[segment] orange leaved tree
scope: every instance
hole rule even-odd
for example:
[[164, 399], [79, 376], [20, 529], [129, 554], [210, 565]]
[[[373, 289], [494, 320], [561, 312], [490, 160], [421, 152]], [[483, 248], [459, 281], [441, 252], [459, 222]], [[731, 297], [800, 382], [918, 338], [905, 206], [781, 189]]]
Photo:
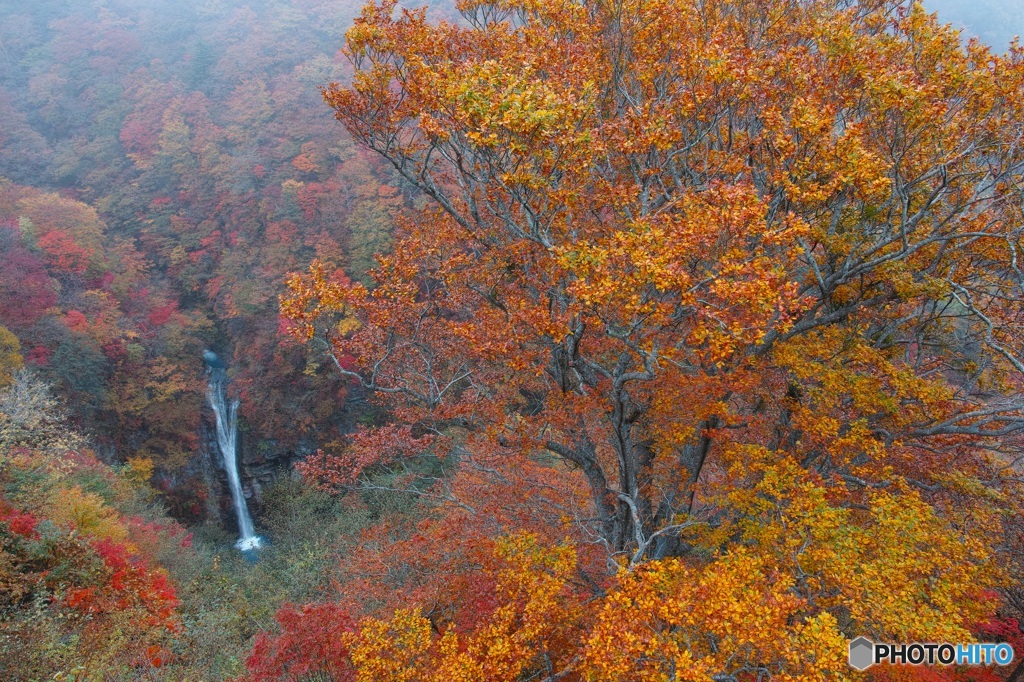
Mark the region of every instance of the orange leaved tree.
[[[462, 23], [438, 23], [389, 1], [368, 5], [346, 39], [357, 72], [350, 87], [328, 87], [324, 97], [354, 138], [383, 157], [430, 202], [407, 220], [365, 287], [317, 264], [291, 280], [281, 308], [297, 337], [322, 345], [340, 372], [391, 406], [391, 423], [359, 434], [349, 449], [310, 461], [306, 472], [333, 484], [352, 485], [381, 468], [422, 474], [428, 458], [431, 479], [405, 488], [436, 501], [441, 516], [458, 517], [467, 537], [523, 531], [564, 537], [599, 558], [578, 565], [606, 604], [572, 612], [590, 628], [560, 672], [609, 680], [742, 674], [815, 675], [844, 665], [842, 637], [864, 633], [881, 638], [961, 637], [1012, 600], [1014, 568], [1000, 550], [1017, 532], [1020, 439], [1024, 431], [1024, 250], [1021, 206], [1024, 52], [998, 56], [942, 27], [919, 6], [887, 0], [462, 0]], [[504, 507], [487, 502], [494, 489], [521, 491]], [[818, 651], [810, 669], [798, 650]], [[767, 647], [774, 631], [790, 644]]]

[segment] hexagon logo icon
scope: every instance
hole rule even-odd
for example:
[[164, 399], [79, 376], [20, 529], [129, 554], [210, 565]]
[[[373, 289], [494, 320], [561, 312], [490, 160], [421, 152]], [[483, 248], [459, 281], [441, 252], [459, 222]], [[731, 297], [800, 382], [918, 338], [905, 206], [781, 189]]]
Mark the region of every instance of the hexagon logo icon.
[[850, 666], [858, 671], [862, 671], [873, 665], [873, 654], [874, 646], [873, 642], [862, 636], [861, 636], [849, 642], [849, 656], [848, 661]]

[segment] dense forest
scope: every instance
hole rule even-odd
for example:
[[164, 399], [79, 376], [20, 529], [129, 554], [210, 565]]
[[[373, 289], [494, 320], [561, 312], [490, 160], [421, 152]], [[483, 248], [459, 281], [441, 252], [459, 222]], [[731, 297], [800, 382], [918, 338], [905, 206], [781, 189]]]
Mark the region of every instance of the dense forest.
[[76, 421], [87, 428], [106, 461], [123, 461], [128, 454], [151, 459], [177, 516], [202, 515], [199, 474], [188, 466], [199, 444], [202, 397], [202, 350], [212, 347], [232, 363], [249, 441], [269, 461], [311, 452], [313, 442], [334, 440], [349, 427], [336, 406], [344, 401], [345, 384], [301, 350], [281, 343], [276, 302], [286, 274], [316, 258], [361, 277], [388, 241], [389, 209], [405, 200], [380, 164], [347, 140], [321, 104], [316, 85], [344, 78], [348, 66], [335, 45], [358, 8], [331, 3], [272, 3], [241, 7], [212, 3], [83, 3], [72, 13], [64, 2], [40, 3], [4, 17], [0, 82], [0, 175], [4, 176], [0, 222], [3, 232], [2, 321], [18, 338], [28, 361], [65, 394]]
[[[402, 5], [389, 0], [0, 0], [0, 680], [510, 681], [842, 679], [1024, 681], [1024, 311], [1024, 54], [1012, 37], [1024, 29], [1021, 3], [876, 0], [472, 0]], [[861, 635], [875, 642], [1009, 642], [1018, 653], [1011, 665], [848, 665], [848, 642]]]

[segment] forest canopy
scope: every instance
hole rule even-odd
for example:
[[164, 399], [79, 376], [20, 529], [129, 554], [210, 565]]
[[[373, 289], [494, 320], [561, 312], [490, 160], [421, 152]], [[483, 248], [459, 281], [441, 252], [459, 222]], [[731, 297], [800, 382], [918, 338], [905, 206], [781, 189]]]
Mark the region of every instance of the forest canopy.
[[[495, 611], [483, 619], [472, 587], [461, 602], [451, 591], [450, 539], [435, 575], [448, 586], [419, 609], [361, 628], [347, 657], [357, 677], [393, 664], [401, 638], [412, 637], [423, 646], [404, 668], [417, 680], [453, 666], [474, 679], [738, 679], [763, 675], [813, 679], [847, 671], [842, 643], [864, 632], [879, 641], [940, 641], [965, 639], [1019, 596], [1008, 577], [1019, 573], [1019, 437], [1024, 433], [1021, 246], [1021, 53], [1001, 57], [939, 25], [921, 6], [886, 2], [461, 2], [462, 23], [430, 23], [423, 13], [385, 2], [367, 7], [346, 40], [356, 71], [351, 85], [329, 87], [324, 96], [354, 139], [377, 152], [432, 205], [400, 226], [392, 255], [380, 259], [369, 287], [331, 276], [321, 263], [292, 281], [282, 308], [298, 338], [324, 341], [339, 372], [390, 404], [395, 423], [361, 434], [345, 452], [306, 462], [304, 472], [334, 486], [354, 485], [373, 467], [407, 468], [423, 455], [441, 460], [431, 493], [445, 511], [426, 527], [495, 545]], [[500, 638], [518, 643], [497, 663], [492, 652]], [[516, 562], [552, 562], [536, 579]], [[473, 611], [474, 625], [460, 623], [460, 610]]]
[[[960, 679], [1021, 682], [1024, 666], [875, 666], [861, 674], [848, 665], [848, 642], [1008, 642], [1024, 657], [1022, 475], [1024, 424], [1024, 52], [1009, 38], [1021, 16], [1001, 5], [977, 23], [980, 5], [866, 0], [461, 0], [454, 6], [323, 0], [42, 2], [0, 10], [0, 677], [17, 680], [689, 680]], [[235, 507], [248, 499], [266, 546], [243, 553], [233, 549]], [[213, 384], [239, 402], [238, 434], [225, 446], [223, 414], [212, 399]]]

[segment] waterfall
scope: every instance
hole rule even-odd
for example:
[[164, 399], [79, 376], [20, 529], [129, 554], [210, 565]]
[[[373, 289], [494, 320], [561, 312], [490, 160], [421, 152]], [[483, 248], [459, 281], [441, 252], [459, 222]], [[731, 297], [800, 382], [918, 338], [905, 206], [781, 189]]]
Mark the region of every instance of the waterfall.
[[226, 395], [227, 380], [224, 363], [211, 351], [205, 351], [204, 358], [209, 372], [208, 398], [216, 419], [216, 436], [228, 478], [239, 526], [240, 538], [234, 546], [243, 551], [258, 549], [262, 544], [261, 538], [256, 535], [243, 493], [237, 463], [237, 412], [240, 402], [236, 399], [228, 402]]

